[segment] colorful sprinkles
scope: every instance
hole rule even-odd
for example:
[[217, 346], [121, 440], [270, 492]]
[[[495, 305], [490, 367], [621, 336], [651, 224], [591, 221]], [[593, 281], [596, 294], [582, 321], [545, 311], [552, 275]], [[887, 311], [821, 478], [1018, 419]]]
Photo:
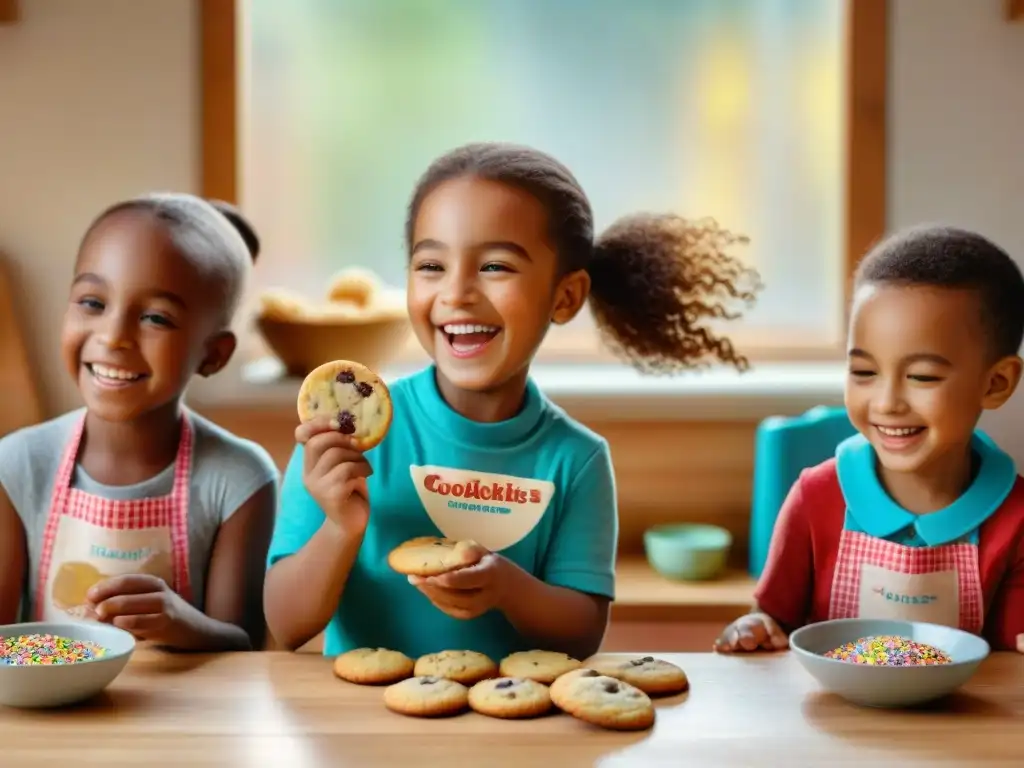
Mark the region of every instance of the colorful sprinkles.
[[49, 634], [28, 634], [15, 637], [0, 638], [0, 663], [17, 666], [40, 665], [66, 665], [99, 658], [105, 655], [106, 649], [91, 642], [75, 640]]
[[919, 666], [949, 664], [952, 660], [949, 655], [935, 647], [897, 636], [868, 636], [844, 645], [824, 654], [828, 658], [855, 664], [882, 666]]

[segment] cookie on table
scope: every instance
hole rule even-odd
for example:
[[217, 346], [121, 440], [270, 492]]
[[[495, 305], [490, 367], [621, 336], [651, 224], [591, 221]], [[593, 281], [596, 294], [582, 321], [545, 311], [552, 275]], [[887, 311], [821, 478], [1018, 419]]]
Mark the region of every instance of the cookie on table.
[[341, 654], [334, 659], [333, 671], [336, 676], [349, 682], [364, 685], [378, 685], [389, 684], [408, 678], [414, 674], [414, 661], [400, 652], [383, 648], [357, 648]]
[[628, 683], [641, 690], [650, 696], [666, 696], [681, 693], [689, 689], [688, 677], [681, 668], [667, 661], [650, 656], [627, 658], [612, 656], [598, 656], [585, 662], [587, 667], [596, 671], [602, 675], [609, 676]]
[[513, 653], [501, 660], [499, 668], [500, 675], [507, 677], [518, 677], [527, 678], [548, 685], [567, 672], [582, 667], [582, 662], [564, 653], [540, 650], [532, 650]]
[[468, 699], [470, 707], [475, 711], [486, 716], [505, 719], [527, 718], [540, 716], [548, 712], [552, 705], [551, 699], [547, 686], [526, 678], [502, 677], [483, 680], [470, 689]]
[[468, 707], [468, 688], [460, 683], [436, 676], [415, 676], [391, 685], [384, 690], [384, 704], [389, 710], [405, 715], [419, 717], [439, 717], [460, 713]]
[[393, 412], [389, 390], [378, 375], [361, 364], [350, 361], [336, 360], [319, 366], [308, 374], [300, 387], [297, 403], [299, 419], [304, 423], [323, 415], [332, 416], [339, 432], [350, 436], [358, 449], [366, 452], [383, 440], [391, 424]]
[[642, 691], [626, 682], [599, 673], [591, 669], [581, 669], [570, 673], [555, 681], [550, 690], [553, 702], [560, 709], [578, 719], [603, 728], [615, 730], [643, 730], [651, 727], [655, 719], [655, 710], [650, 697]]
[[497, 664], [486, 655], [473, 651], [447, 650], [422, 656], [415, 662], [414, 675], [419, 676], [433, 676], [446, 678], [470, 686], [496, 675], [498, 670]]
[[597, 677], [601, 674], [595, 670], [588, 667], [581, 667], [569, 671], [561, 675], [549, 684], [549, 693], [554, 706], [560, 709], [565, 709], [563, 705], [563, 695], [570, 687], [571, 682], [575, 679], [582, 676], [591, 677]]
[[475, 564], [478, 560], [475, 543], [471, 541], [457, 541], [452, 539], [427, 536], [410, 539], [389, 552], [387, 561], [390, 567], [398, 573], [423, 577], [435, 576]]

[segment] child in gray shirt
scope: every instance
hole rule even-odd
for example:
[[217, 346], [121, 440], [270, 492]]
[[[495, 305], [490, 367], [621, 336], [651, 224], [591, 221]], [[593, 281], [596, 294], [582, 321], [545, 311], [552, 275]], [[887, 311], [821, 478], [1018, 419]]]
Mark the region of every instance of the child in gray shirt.
[[112, 623], [147, 641], [186, 650], [241, 650], [262, 646], [265, 623], [261, 606], [264, 565], [276, 507], [278, 471], [265, 450], [226, 431], [182, 406], [185, 389], [193, 374], [209, 376], [224, 368], [237, 344], [229, 325], [260, 245], [251, 227], [233, 207], [182, 194], [155, 194], [108, 207], [91, 225], [80, 246], [61, 338], [62, 353], [69, 372], [80, 388], [85, 407], [44, 423], [16, 431], [0, 439], [0, 581], [0, 624], [20, 620], [92, 620]]

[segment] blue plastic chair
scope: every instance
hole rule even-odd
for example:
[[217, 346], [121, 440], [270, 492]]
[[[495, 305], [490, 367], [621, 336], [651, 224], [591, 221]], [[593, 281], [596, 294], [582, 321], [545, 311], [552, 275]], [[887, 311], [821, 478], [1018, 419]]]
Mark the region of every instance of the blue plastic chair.
[[816, 465], [833, 456], [839, 443], [856, 432], [843, 407], [817, 406], [796, 417], [770, 417], [760, 423], [755, 435], [755, 454], [749, 549], [749, 572], [755, 579], [760, 576], [766, 561], [772, 534], [782, 505], [790, 489], [802, 470]]

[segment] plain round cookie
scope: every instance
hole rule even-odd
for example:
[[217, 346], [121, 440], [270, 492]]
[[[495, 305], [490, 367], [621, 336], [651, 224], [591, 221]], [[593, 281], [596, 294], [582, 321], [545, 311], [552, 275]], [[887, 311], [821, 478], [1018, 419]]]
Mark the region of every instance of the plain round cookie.
[[502, 677], [483, 680], [472, 687], [469, 692], [468, 699], [470, 707], [478, 713], [495, 718], [510, 719], [536, 717], [546, 713], [551, 709], [552, 703], [548, 689], [544, 684], [525, 678]]
[[598, 656], [585, 662], [587, 667], [596, 671], [602, 675], [609, 676], [628, 683], [638, 688], [650, 696], [664, 696], [682, 693], [689, 688], [688, 679], [684, 671], [675, 664], [650, 656], [627, 658], [608, 656]]
[[558, 686], [552, 686], [551, 696], [560, 709], [578, 719], [606, 729], [619, 730], [643, 730], [651, 727], [655, 719], [655, 711], [650, 697], [639, 689], [625, 682], [588, 669], [569, 676]]
[[527, 678], [548, 685], [567, 672], [581, 667], [581, 662], [563, 653], [539, 650], [512, 653], [500, 661], [499, 674], [506, 677], [518, 677]]
[[478, 652], [461, 650], [448, 650], [425, 655], [416, 660], [414, 671], [415, 676], [433, 676], [446, 678], [470, 686], [496, 675], [498, 670], [497, 664], [487, 656]]
[[367, 451], [383, 440], [391, 424], [393, 413], [392, 402], [388, 388], [378, 375], [361, 364], [350, 361], [338, 360], [322, 364], [308, 374], [300, 387], [297, 402], [297, 408], [300, 421], [305, 423], [319, 416], [328, 415], [334, 417], [337, 430], [351, 437], [358, 450]]
[[474, 552], [476, 544], [470, 541], [460, 541], [444, 538], [426, 536], [413, 538], [401, 544], [390, 552], [387, 559], [388, 565], [398, 573], [423, 577], [435, 576], [475, 564], [478, 560]]
[[420, 717], [436, 717], [456, 714], [468, 708], [468, 688], [460, 683], [443, 678], [432, 676], [419, 676], [406, 679], [385, 688], [383, 698], [385, 706], [390, 710], [404, 715]]
[[394, 683], [412, 676], [414, 672], [414, 662], [403, 653], [383, 648], [359, 648], [342, 653], [333, 660], [333, 673], [338, 677], [349, 682], [364, 685], [378, 685]]

